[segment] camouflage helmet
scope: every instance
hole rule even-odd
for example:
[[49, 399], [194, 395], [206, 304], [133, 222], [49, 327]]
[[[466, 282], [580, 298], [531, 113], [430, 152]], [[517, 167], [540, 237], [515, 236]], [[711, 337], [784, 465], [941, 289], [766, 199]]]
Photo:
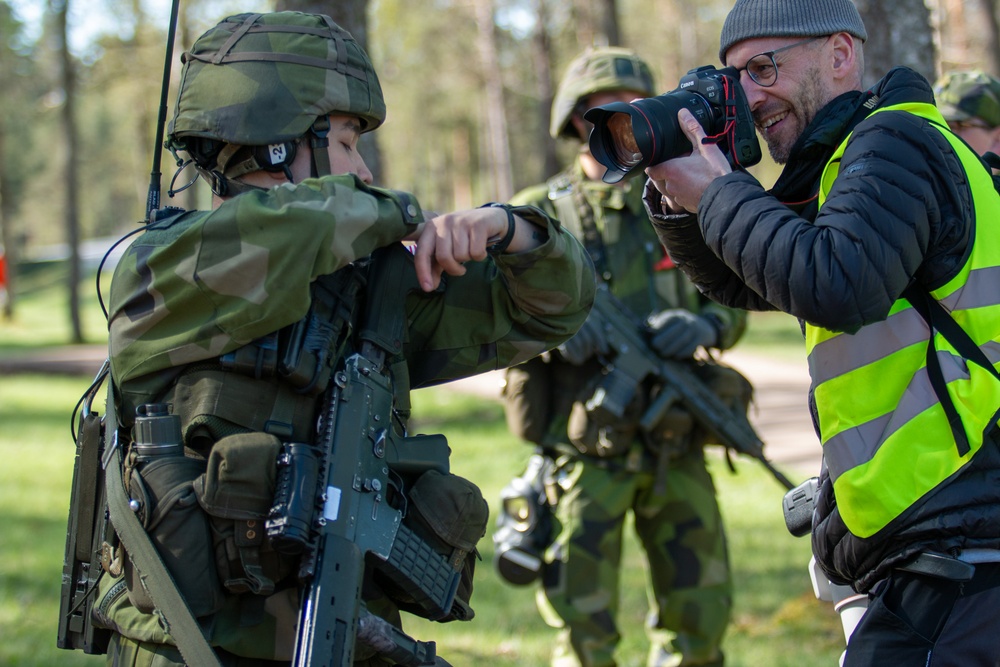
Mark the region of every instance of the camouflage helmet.
[[638, 96], [652, 96], [655, 92], [653, 78], [650, 67], [631, 50], [618, 47], [588, 48], [570, 64], [560, 83], [552, 105], [550, 133], [553, 138], [575, 137], [569, 129], [569, 120], [582, 99], [597, 92], [624, 90], [636, 92]]
[[324, 15], [293, 12], [231, 15], [201, 36], [182, 58], [184, 65], [174, 116], [168, 128], [169, 143], [183, 149], [186, 137], [201, 137], [231, 144], [257, 146], [293, 140], [305, 135], [316, 119], [336, 112], [359, 116], [363, 131], [371, 131], [384, 122], [386, 109], [379, 81], [367, 54], [348, 32]]
[[964, 122], [976, 118], [981, 120], [991, 128], [1000, 127], [1000, 81], [981, 71], [960, 71], [947, 74], [935, 83], [934, 90], [939, 109], [946, 120], [953, 122]]

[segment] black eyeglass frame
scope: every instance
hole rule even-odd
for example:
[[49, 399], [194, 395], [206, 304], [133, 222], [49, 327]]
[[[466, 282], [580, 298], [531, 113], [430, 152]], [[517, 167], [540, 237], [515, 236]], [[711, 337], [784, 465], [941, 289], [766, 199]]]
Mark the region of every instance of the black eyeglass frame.
[[[743, 67], [735, 68], [737, 72], [746, 71], [751, 80], [758, 85], [765, 88], [773, 86], [777, 82], [778, 76], [778, 65], [774, 58], [775, 55], [791, 49], [817, 40], [826, 38], [826, 35], [807, 38], [789, 45], [770, 51], [757, 54], [748, 59]], [[760, 82], [749, 68], [750, 63], [763, 56], [765, 56], [769, 59], [774, 72], [774, 79], [767, 83]]]

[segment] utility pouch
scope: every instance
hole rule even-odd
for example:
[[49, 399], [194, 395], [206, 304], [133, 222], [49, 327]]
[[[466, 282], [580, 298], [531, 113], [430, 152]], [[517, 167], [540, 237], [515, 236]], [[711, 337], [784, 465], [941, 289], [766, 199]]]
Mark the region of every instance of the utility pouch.
[[[728, 407], [740, 415], [747, 415], [753, 396], [753, 387], [750, 381], [735, 369], [715, 362], [709, 363], [700, 363], [694, 366], [694, 372], [715, 395]], [[692, 438], [693, 443], [699, 446], [710, 444], [718, 444], [717, 439], [708, 428], [701, 424], [696, 424]]]
[[[199, 506], [192, 483], [206, 470], [204, 461], [179, 455], [160, 457], [134, 466], [128, 478], [128, 486], [131, 499], [138, 503], [138, 518], [149, 535], [161, 558], [195, 617], [201, 617], [217, 612], [224, 603], [223, 592], [218, 579], [211, 546], [208, 518]], [[124, 574], [130, 601], [140, 611], [152, 613], [154, 606], [141, 581], [142, 576], [127, 557], [124, 561]]]
[[293, 572], [297, 562], [293, 557], [280, 555], [266, 538], [264, 523], [271, 506], [275, 490], [276, 463], [282, 444], [276, 436], [261, 432], [248, 432], [224, 437], [212, 446], [204, 473], [193, 481], [193, 489], [198, 503], [207, 515], [214, 549], [213, 565], [218, 569], [218, 577], [226, 591], [236, 594], [249, 593], [266, 596], [273, 593], [276, 583]]
[[528, 442], [544, 445], [543, 439], [548, 429], [551, 416], [551, 403], [553, 394], [550, 364], [541, 357], [536, 357], [524, 363], [508, 368], [505, 374], [505, 382], [503, 392], [506, 419], [508, 428], [513, 434]]
[[[438, 553], [446, 557], [454, 571], [460, 573], [458, 588], [449, 615], [437, 620], [444, 622], [455, 620], [471, 620], [474, 615], [470, 602], [473, 590], [473, 578], [476, 560], [480, 557], [475, 545], [485, 534], [489, 516], [489, 508], [479, 488], [469, 480], [453, 474], [430, 470], [419, 476], [408, 494], [411, 504], [406, 523]], [[408, 610], [404, 600], [398, 600], [402, 609]]]
[[[567, 438], [582, 454], [603, 458], [611, 458], [624, 455], [637, 437], [639, 419], [645, 407], [644, 392], [625, 383], [619, 383], [615, 380], [621, 376], [613, 372], [597, 377], [588, 384], [580, 397], [574, 401], [569, 413], [567, 428]], [[605, 401], [622, 407], [613, 411], [603, 409]]]

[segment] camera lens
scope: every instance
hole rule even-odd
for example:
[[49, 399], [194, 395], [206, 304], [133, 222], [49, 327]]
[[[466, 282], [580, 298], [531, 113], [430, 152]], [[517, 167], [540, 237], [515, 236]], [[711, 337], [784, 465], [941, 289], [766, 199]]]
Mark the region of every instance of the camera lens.
[[684, 91], [673, 91], [656, 97], [641, 99], [630, 103], [616, 102], [588, 110], [583, 117], [594, 124], [590, 137], [590, 149], [595, 158], [608, 169], [602, 179], [608, 183], [615, 183], [639, 173], [648, 166], [685, 154], [692, 148], [677, 121], [677, 113], [682, 108], [688, 108], [709, 134], [714, 120], [713, 109], [702, 96]]
[[614, 113], [607, 119], [607, 132], [616, 163], [629, 169], [640, 163], [642, 159], [642, 153], [633, 133], [630, 115], [623, 113]]

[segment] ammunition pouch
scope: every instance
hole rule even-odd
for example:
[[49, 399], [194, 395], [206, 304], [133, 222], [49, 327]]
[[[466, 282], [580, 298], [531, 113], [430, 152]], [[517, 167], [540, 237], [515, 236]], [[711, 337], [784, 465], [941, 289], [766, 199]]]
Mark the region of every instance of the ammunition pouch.
[[[698, 422], [686, 408], [678, 402], [670, 406], [661, 417], [643, 437], [643, 441], [648, 451], [655, 456], [675, 459], [700, 450], [707, 445], [718, 444], [718, 439], [710, 428]], [[753, 390], [750, 381], [734, 369], [716, 362], [692, 362], [691, 370], [725, 406], [746, 415], [752, 399]], [[659, 393], [670, 389], [659, 385], [650, 394], [650, 403], [654, 403]]]
[[214, 550], [214, 561], [220, 581], [227, 592], [234, 594], [248, 593], [266, 596], [274, 592], [276, 584], [296, 571], [299, 559], [277, 552], [266, 538], [264, 524], [275, 492], [276, 460], [283, 444], [276, 436], [265, 433], [252, 432], [228, 436], [219, 440], [211, 450], [205, 472], [194, 481], [193, 486], [198, 503], [208, 516]]
[[[630, 449], [638, 434], [638, 422], [646, 403], [646, 396], [642, 388], [630, 384], [626, 376], [613, 369], [609, 372], [599, 374], [586, 383], [584, 392], [574, 401], [569, 413], [567, 425], [567, 436], [571, 444], [584, 455], [602, 458], [613, 458], [622, 456]], [[614, 405], [614, 409], [608, 409], [610, 405]]]
[[[476, 545], [485, 534], [490, 509], [479, 488], [469, 480], [453, 474], [429, 470], [419, 476], [408, 493], [410, 505], [405, 523], [435, 551], [446, 558], [454, 571], [460, 574], [457, 592], [450, 611], [444, 618], [432, 619], [441, 622], [457, 620], [471, 620], [474, 615], [470, 602], [473, 590], [473, 579], [476, 560], [480, 558]], [[412, 597], [390, 582], [379, 581], [387, 593], [403, 610], [427, 617], [421, 608], [414, 606]]]

